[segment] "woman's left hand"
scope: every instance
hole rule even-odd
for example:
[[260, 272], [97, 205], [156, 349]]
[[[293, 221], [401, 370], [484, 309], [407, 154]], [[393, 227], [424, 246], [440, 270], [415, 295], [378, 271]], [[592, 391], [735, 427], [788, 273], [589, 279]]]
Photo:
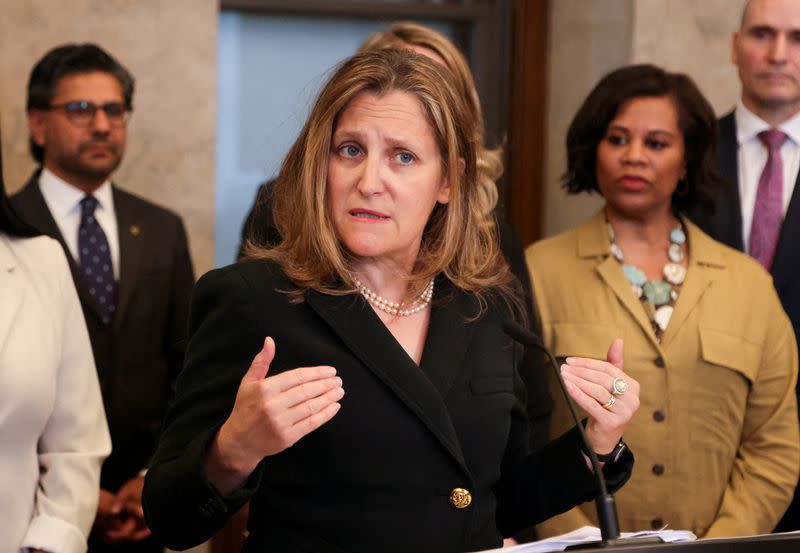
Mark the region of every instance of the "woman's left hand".
[[595, 452], [602, 454], [608, 454], [615, 448], [628, 424], [640, 405], [639, 396], [640, 386], [638, 382], [623, 372], [623, 341], [616, 338], [609, 347], [606, 361], [585, 358], [569, 357], [561, 367], [561, 372], [564, 382], [571, 397], [589, 416], [585, 429], [587, 437]]

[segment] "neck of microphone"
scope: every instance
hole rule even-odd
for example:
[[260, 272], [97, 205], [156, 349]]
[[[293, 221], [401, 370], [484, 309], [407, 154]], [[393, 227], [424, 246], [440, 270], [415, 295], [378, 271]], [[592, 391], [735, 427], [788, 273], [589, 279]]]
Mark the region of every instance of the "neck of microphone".
[[578, 417], [576, 409], [561, 377], [558, 363], [553, 355], [545, 346], [541, 338], [526, 329], [514, 321], [506, 321], [503, 325], [505, 333], [522, 345], [540, 350], [546, 355], [552, 367], [580, 436], [585, 450], [588, 454], [600, 492], [596, 499], [596, 503], [601, 533], [604, 542], [617, 539], [620, 535], [618, 520], [613, 496], [608, 493], [607, 485], [594, 449], [586, 436], [583, 425]]

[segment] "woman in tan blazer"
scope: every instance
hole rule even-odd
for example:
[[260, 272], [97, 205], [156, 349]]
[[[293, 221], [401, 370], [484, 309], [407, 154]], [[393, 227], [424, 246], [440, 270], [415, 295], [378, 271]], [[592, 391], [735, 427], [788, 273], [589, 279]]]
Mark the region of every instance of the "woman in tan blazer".
[[[782, 309], [768, 273], [754, 260], [711, 239], [681, 215], [689, 204], [703, 201], [718, 179], [711, 169], [715, 137], [714, 112], [688, 77], [646, 65], [622, 68], [606, 76], [593, 90], [573, 120], [567, 137], [568, 168], [563, 181], [568, 192], [597, 191], [606, 199], [604, 209], [578, 228], [532, 245], [526, 252], [544, 341], [557, 357], [600, 357], [613, 338], [624, 338], [624, 369], [641, 383], [641, 409], [626, 431], [626, 440], [637, 453], [637, 468], [629, 484], [616, 496], [622, 531], [657, 528], [688, 529], [700, 536], [730, 536], [770, 532], [788, 505], [798, 477], [800, 450], [796, 401], [797, 353], [791, 325]], [[542, 534], [552, 535], [597, 522], [593, 504], [585, 504], [542, 524]], [[570, 425], [564, 400], [556, 403], [550, 432], [556, 436]]]

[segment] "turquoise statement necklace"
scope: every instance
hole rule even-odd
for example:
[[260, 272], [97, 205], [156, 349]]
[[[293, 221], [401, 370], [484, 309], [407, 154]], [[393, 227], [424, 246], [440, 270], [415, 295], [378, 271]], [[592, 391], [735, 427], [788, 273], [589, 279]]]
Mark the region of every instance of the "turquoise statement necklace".
[[610, 244], [610, 249], [612, 254], [622, 266], [622, 271], [631, 285], [634, 294], [641, 300], [658, 339], [662, 336], [668, 325], [674, 310], [673, 306], [679, 295], [679, 288], [685, 279], [687, 270], [683, 262], [686, 236], [681, 226], [674, 227], [669, 234], [668, 261], [663, 268], [663, 279], [648, 280], [644, 272], [634, 265], [625, 263], [623, 252], [616, 242], [614, 230], [610, 223], [606, 223]]

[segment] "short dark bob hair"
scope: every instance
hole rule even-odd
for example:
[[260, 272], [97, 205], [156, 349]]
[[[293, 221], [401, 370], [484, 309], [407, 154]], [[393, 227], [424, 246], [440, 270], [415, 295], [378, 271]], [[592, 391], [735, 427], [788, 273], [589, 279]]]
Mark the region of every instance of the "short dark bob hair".
[[[126, 68], [107, 52], [94, 43], [74, 44], [70, 43], [59, 46], [48, 51], [34, 66], [29, 77], [27, 92], [27, 111], [37, 109], [44, 110], [50, 107], [59, 80], [64, 76], [96, 72], [108, 73], [116, 78], [122, 88], [125, 106], [129, 110], [133, 109], [134, 78]], [[43, 148], [36, 144], [33, 140], [29, 139], [30, 150], [33, 157], [39, 163], [43, 162]]]
[[714, 189], [722, 184], [723, 180], [713, 167], [717, 140], [717, 122], [713, 109], [692, 80], [684, 74], [668, 72], [651, 64], [641, 64], [628, 66], [615, 70], [603, 77], [590, 93], [576, 114], [569, 128], [566, 141], [567, 153], [567, 169], [562, 178], [562, 184], [569, 194], [584, 192], [599, 191], [596, 175], [596, 157], [597, 147], [606, 134], [608, 126], [625, 102], [632, 99], [646, 97], [668, 97], [673, 100], [677, 110], [679, 128], [683, 134], [686, 174], [685, 183], [680, 183], [672, 198], [672, 208], [677, 213], [684, 213], [692, 206], [699, 206], [707, 210], [714, 209], [711, 198]]

